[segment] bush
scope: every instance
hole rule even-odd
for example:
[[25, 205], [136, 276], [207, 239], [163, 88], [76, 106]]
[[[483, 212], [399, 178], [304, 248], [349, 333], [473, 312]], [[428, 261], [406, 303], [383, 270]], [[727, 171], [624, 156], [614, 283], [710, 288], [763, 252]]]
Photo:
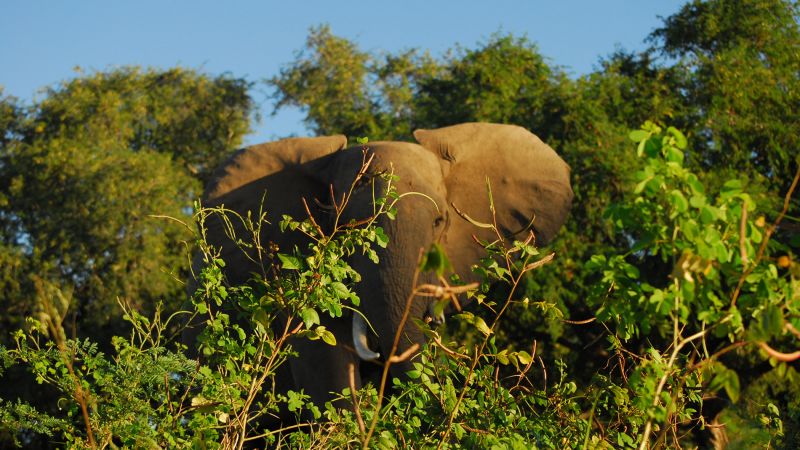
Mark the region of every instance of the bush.
[[[777, 349], [797, 347], [800, 323], [800, 268], [774, 236], [789, 206], [769, 221], [742, 181], [728, 180], [713, 194], [683, 163], [688, 150], [682, 132], [648, 123], [630, 134], [643, 161], [637, 183], [605, 213], [621, 241], [630, 244], [615, 254], [596, 254], [585, 264], [597, 279], [587, 303], [596, 312], [594, 320], [607, 328], [609, 363], [588, 382], [580, 382], [561, 361], [547, 367], [534, 339], [529, 350], [502, 348], [495, 340], [510, 307], [545, 306], [518, 295], [523, 279], [554, 258], [529, 244], [532, 240], [488, 243], [479, 269], [485, 280], [480, 286], [450, 285], [443, 275], [447, 257], [434, 246], [419, 269], [438, 272], [441, 307], [465, 290], [481, 313], [464, 311], [454, 317], [468, 336], [448, 336], [420, 322], [430, 342], [417, 356], [408, 380], [389, 379], [389, 365], [408, 356], [389, 354], [379, 384], [340, 393], [353, 409], [313, 406], [302, 392], [272, 390], [281, 365], [293, 354], [286, 340], [291, 336], [335, 342], [334, 336], [320, 324], [320, 315], [340, 316], [343, 309], [360, 303], [351, 288], [359, 278], [343, 257], [387, 243], [384, 233], [371, 222], [361, 229], [338, 225], [327, 235], [309, 218], [302, 221], [284, 218], [283, 226], [301, 230], [313, 239], [307, 250], [276, 254], [256, 239], [241, 244], [257, 254], [276, 256], [282, 266], [245, 286], [226, 286], [221, 272], [225, 262], [201, 242], [205, 262], [189, 311], [146, 318], [122, 303], [132, 333], [112, 338], [113, 352], [103, 355], [91, 341], [67, 338], [62, 325], [70, 300], [57, 285], [45, 284], [38, 316], [29, 320], [29, 331], [14, 334], [15, 347], [0, 349], [4, 369], [21, 364], [40, 382], [56, 389], [54, 415], [41, 412], [22, 401], [1, 400], [0, 419], [22, 445], [39, 433], [57, 444], [77, 448], [120, 447], [239, 448], [253, 439], [274, 447], [455, 448], [624, 448], [697, 445], [701, 430], [716, 418], [706, 399], [717, 395], [739, 432], [751, 432], [755, 445], [793, 445], [783, 423], [797, 423], [798, 406], [794, 399], [781, 404], [742, 404], [756, 388], [757, 367], [767, 366], [771, 384], [797, 385], [796, 354]], [[201, 317], [206, 325], [198, 341], [203, 362], [189, 360], [166, 332], [172, 322], [188, 316]], [[265, 217], [238, 217], [222, 209], [199, 209], [196, 216], [201, 225], [212, 214], [243, 221], [253, 237]], [[391, 214], [398, 198], [390, 188], [377, 214]], [[295, 421], [269, 427], [266, 419], [281, 416]], [[415, 293], [432, 293], [430, 286], [417, 286]], [[788, 205], [800, 171], [785, 198]]]

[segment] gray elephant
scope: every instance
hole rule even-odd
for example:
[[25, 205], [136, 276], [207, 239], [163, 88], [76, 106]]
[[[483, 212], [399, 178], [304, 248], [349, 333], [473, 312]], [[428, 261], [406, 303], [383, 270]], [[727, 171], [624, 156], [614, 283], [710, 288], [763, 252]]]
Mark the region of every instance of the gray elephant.
[[[387, 248], [378, 250], [380, 262], [377, 266], [363, 257], [355, 257], [350, 263], [363, 277], [355, 289], [361, 300], [361, 310], [378, 335], [376, 350], [366, 347], [365, 328], [356, 313], [338, 319], [324, 318], [322, 323], [337, 336], [337, 346], [300, 338], [291, 343], [300, 355], [289, 360], [295, 390], [303, 389], [320, 406], [349, 385], [348, 366], [389, 353], [411, 290], [420, 250], [439, 242], [451, 260], [454, 272], [467, 282], [474, 278], [470, 268], [485, 253], [472, 237], [491, 241], [491, 231], [477, 227], [462, 217], [463, 213], [479, 222], [491, 222], [485, 179], [491, 182], [498, 227], [506, 236], [532, 227], [539, 245], [548, 242], [564, 223], [572, 202], [568, 167], [555, 151], [526, 129], [517, 126], [483, 123], [467, 123], [433, 130], [417, 130], [413, 135], [420, 144], [401, 142], [375, 142], [368, 145], [374, 157], [368, 171], [373, 174], [394, 170], [397, 193], [418, 192], [425, 196], [407, 196], [397, 203], [397, 219], [379, 221], [391, 240]], [[301, 219], [307, 215], [301, 199], [306, 198], [313, 214], [322, 217], [325, 213], [313, 199], [329, 200], [331, 187], [339, 195], [349, 188], [362, 164], [362, 147], [348, 148], [344, 135], [314, 138], [294, 138], [248, 147], [236, 153], [217, 170], [205, 193], [205, 206], [222, 205], [241, 214], [258, 209], [266, 191], [265, 206], [273, 220], [284, 214]], [[226, 264], [226, 277], [230, 283], [245, 283], [252, 273], [262, 270], [245, 257], [226, 236], [220, 224], [211, 223], [207, 233], [211, 244], [220, 247]], [[373, 214], [373, 188], [357, 187], [345, 212], [346, 218], [362, 219]], [[298, 233], [279, 234], [275, 219], [262, 239], [276, 242], [280, 248], [304, 247], [305, 238]], [[422, 332], [409, 320], [402, 332], [398, 353], [426, 340]], [[414, 299], [409, 317], [422, 319], [429, 312], [430, 300]], [[392, 366], [392, 374], [397, 377], [410, 368], [410, 360]], [[376, 192], [383, 192], [383, 178], [372, 177], [378, 184]], [[362, 383], [356, 370], [356, 385]], [[432, 281], [422, 278], [417, 283]]]

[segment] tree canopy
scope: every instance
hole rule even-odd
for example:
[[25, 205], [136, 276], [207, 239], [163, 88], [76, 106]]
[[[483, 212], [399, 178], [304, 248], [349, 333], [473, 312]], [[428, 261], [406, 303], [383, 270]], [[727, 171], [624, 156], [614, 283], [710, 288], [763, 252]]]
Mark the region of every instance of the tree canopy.
[[46, 295], [43, 286], [51, 283], [73, 298], [77, 332], [84, 333], [121, 321], [118, 298], [150, 312], [159, 300], [179, 305], [187, 262], [186, 249], [180, 242], [190, 236], [179, 224], [156, 216], [188, 219], [193, 200], [202, 192], [202, 184], [212, 169], [238, 145], [249, 128], [253, 106], [247, 82], [227, 76], [211, 77], [186, 69], [153, 70], [125, 67], [105, 72], [83, 74], [48, 89], [41, 101], [22, 107], [14, 98], [3, 97], [0, 112], [0, 124], [3, 128], [0, 152], [0, 251], [4, 263], [0, 285], [4, 313], [2, 317], [3, 329], [14, 329], [26, 315], [33, 314], [36, 295]]

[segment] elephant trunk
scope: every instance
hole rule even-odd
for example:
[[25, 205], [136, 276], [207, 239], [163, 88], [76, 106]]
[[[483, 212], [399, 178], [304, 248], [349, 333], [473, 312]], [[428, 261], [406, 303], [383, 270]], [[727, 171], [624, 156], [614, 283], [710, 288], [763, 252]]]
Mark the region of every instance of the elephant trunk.
[[380, 354], [371, 350], [368, 345], [367, 331], [368, 327], [364, 318], [359, 312], [354, 312], [352, 326], [353, 344], [357, 354], [362, 360], [369, 361], [379, 360]]

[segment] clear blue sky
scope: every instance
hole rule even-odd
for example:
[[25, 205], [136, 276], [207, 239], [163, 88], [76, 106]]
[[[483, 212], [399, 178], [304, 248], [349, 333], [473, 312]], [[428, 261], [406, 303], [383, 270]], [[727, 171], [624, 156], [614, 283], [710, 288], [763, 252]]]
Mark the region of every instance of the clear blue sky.
[[[6, 0], [0, 10], [0, 83], [6, 93], [29, 102], [39, 89], [74, 76], [73, 67], [98, 70], [121, 65], [138, 65], [164, 68], [178, 65], [217, 74], [227, 72], [256, 82], [275, 75], [304, 44], [309, 27], [328, 22], [334, 33], [357, 42], [363, 50], [392, 52], [412, 48], [427, 49], [436, 57], [458, 44], [471, 49], [497, 31], [527, 37], [538, 45], [542, 54], [574, 76], [590, 72], [600, 59], [619, 47], [629, 50], [644, 49], [644, 38], [668, 16], [677, 11], [684, 1], [561, 0], [477, 1], [414, 0], [386, 2], [301, 0], [276, 2], [266, 1], [149, 0], [123, 1], [94, 0], [74, 1]], [[284, 111], [273, 117], [268, 87], [258, 83], [253, 94], [264, 117], [246, 141], [251, 144], [291, 134], [307, 134], [300, 111]]]

